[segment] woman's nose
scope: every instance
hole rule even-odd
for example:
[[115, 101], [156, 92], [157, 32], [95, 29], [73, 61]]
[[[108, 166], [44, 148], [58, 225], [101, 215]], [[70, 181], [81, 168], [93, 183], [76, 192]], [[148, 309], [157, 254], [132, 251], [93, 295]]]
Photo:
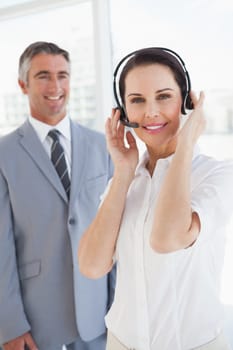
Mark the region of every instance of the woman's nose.
[[151, 102], [153, 103], [149, 103], [147, 106], [145, 114], [146, 117], [155, 117], [159, 116], [159, 110], [158, 106], [156, 102]]

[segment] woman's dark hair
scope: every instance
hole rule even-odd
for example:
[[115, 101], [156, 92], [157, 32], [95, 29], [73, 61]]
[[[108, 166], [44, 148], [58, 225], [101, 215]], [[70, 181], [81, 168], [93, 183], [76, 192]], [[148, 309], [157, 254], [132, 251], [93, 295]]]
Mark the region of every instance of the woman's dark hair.
[[125, 80], [128, 73], [135, 67], [149, 65], [158, 63], [169, 67], [173, 74], [176, 81], [180, 88], [183, 101], [183, 103], [187, 95], [188, 90], [186, 74], [181, 64], [176, 56], [167, 51], [157, 48], [149, 48], [140, 50], [133, 55], [127, 62], [121, 72], [119, 80], [119, 91], [122, 102], [125, 103]]

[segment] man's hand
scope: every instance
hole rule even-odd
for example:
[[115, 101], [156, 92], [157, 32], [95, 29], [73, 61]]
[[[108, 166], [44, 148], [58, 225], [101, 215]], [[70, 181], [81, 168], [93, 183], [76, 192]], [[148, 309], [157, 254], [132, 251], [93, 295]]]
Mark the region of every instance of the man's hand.
[[4, 344], [3, 345], [3, 350], [38, 350], [38, 349], [30, 333], [28, 332]]

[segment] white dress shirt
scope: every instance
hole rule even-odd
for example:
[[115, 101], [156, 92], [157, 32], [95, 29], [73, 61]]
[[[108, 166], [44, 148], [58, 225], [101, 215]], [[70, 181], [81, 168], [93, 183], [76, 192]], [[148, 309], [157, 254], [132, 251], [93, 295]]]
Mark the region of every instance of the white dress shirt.
[[192, 196], [192, 210], [199, 214], [201, 225], [201, 231], [195, 244], [188, 248], [166, 254], [156, 253], [150, 246], [149, 241], [152, 228], [154, 208], [163, 179], [173, 156], [158, 161], [152, 179], [145, 166], [149, 157], [146, 151], [137, 168], [135, 177], [129, 189], [116, 248], [115, 256], [117, 263], [117, 282], [114, 302], [106, 317], [106, 324], [110, 332], [127, 347], [138, 350], [189, 350], [211, 341], [218, 335], [222, 328], [222, 309], [219, 299], [221, 272], [224, 258], [225, 226], [233, 208], [233, 161], [218, 161], [212, 158], [200, 154], [195, 150], [192, 165], [191, 190]]
[[29, 116], [29, 121], [35, 130], [46, 151], [50, 158], [51, 158], [51, 148], [53, 141], [48, 135], [49, 131], [53, 129], [55, 129], [59, 131], [60, 132], [59, 139], [60, 142], [63, 147], [65, 154], [65, 158], [66, 160], [69, 177], [71, 177], [71, 137], [70, 122], [70, 118], [66, 115], [57, 125], [53, 126], [44, 123], [36, 119], [31, 116]]

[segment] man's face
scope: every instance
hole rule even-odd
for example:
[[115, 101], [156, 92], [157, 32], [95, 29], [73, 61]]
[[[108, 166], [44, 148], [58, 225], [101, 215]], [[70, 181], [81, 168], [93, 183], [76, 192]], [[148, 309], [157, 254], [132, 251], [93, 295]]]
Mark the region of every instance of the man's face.
[[42, 53], [33, 57], [28, 74], [27, 83], [19, 80], [19, 84], [24, 94], [28, 94], [31, 115], [36, 119], [50, 125], [56, 125], [59, 121], [63, 119], [66, 114], [66, 107], [69, 98], [70, 84], [70, 65], [62, 55], [55, 55]]

